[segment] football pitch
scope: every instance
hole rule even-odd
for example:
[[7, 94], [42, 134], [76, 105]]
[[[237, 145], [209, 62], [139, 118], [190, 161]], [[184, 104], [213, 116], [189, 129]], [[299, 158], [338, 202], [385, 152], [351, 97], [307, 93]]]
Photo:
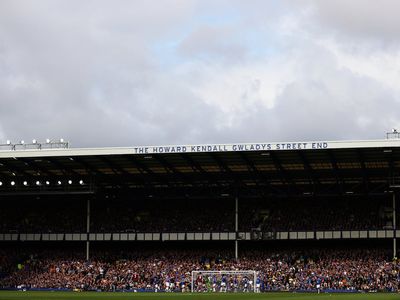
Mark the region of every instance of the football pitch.
[[243, 300], [261, 299], [272, 300], [277, 299], [281, 300], [290, 299], [307, 300], [305, 299], [320, 300], [336, 300], [371, 299], [382, 300], [400, 299], [400, 294], [371, 293], [369, 294], [333, 294], [297, 293], [272, 293], [250, 294], [246, 293], [228, 294], [199, 294], [155, 293], [107, 293], [85, 292], [80, 293], [68, 292], [22, 292], [0, 291], [0, 300], [26, 299], [39, 300], [67, 300], [71, 299], [100, 300], [110, 299], [113, 300], [141, 299], [146, 300], [166, 300], [170, 299], [189, 300], [226, 300], [230, 299]]

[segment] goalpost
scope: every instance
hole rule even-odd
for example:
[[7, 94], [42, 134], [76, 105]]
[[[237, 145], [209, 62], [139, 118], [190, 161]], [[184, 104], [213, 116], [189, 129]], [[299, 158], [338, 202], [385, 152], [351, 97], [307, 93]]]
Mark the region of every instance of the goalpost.
[[191, 292], [207, 292], [205, 291], [214, 292], [256, 292], [257, 272], [253, 270], [240, 270], [236, 271], [228, 270], [215, 271], [201, 270], [191, 271]]

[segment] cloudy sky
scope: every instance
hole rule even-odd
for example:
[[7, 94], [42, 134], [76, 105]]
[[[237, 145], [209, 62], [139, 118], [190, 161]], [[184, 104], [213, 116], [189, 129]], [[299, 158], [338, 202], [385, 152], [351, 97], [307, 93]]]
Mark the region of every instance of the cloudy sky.
[[367, 1], [355, 0], [314, 1], [220, 0], [107, 0], [40, 0], [34, 1], [0, 0], [0, 142], [64, 137], [77, 147], [246, 142], [383, 138], [387, 130], [400, 125], [400, 0]]

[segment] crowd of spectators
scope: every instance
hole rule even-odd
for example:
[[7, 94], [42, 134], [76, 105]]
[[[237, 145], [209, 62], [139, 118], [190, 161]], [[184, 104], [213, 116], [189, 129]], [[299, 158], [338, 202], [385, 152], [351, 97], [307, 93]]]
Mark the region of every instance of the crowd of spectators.
[[[90, 232], [114, 232], [225, 232], [234, 231], [235, 209], [235, 199], [172, 199], [134, 198], [130, 199], [112, 196], [98, 197], [91, 201]], [[239, 203], [239, 231], [251, 231], [254, 227], [267, 232], [282, 231], [344, 230], [362, 230], [383, 229], [391, 225], [390, 204], [381, 199], [329, 198], [307, 198], [291, 199], [241, 199]], [[15, 201], [5, 201], [0, 204], [0, 233], [75, 233], [86, 232], [86, 198], [81, 196], [77, 199], [50, 197], [33, 200], [29, 198]]]
[[93, 214], [91, 227], [94, 232], [202, 232], [204, 231], [215, 232], [234, 231], [234, 202], [230, 199], [219, 199], [218, 201], [207, 199], [194, 200], [190, 199], [144, 199], [117, 199], [106, 202], [93, 203]]
[[[258, 272], [257, 280], [260, 284], [261, 291], [328, 290], [355, 291], [400, 291], [400, 261], [391, 259], [389, 254], [381, 249], [354, 249], [348, 250], [322, 249], [304, 250], [260, 251], [258, 250], [244, 251], [237, 261], [225, 252], [217, 251], [185, 250], [154, 250], [132, 251], [127, 253], [105, 252], [95, 254], [89, 262], [74, 255], [60, 251], [55, 252], [43, 251], [20, 258], [14, 270], [0, 280], [0, 287], [28, 289], [37, 288], [114, 291], [119, 290], [170, 290], [183, 292], [191, 290], [191, 270], [254, 270]], [[4, 264], [4, 253], [0, 252], [0, 262]]]
[[392, 224], [391, 217], [390, 206], [387, 202], [374, 199], [337, 199], [333, 198], [321, 199], [315, 199], [303, 198], [301, 199], [277, 199], [271, 200], [267, 203], [260, 203], [254, 215], [253, 222], [259, 225], [263, 231], [277, 231], [330, 230], [365, 230], [382, 229], [389, 224]]
[[21, 199], [17, 199], [13, 198], [14, 201], [0, 201], [0, 233], [60, 233], [67, 232], [74, 233], [85, 232], [85, 228], [86, 205], [83, 199], [68, 199], [60, 197], [48, 197], [36, 198], [26, 197]]

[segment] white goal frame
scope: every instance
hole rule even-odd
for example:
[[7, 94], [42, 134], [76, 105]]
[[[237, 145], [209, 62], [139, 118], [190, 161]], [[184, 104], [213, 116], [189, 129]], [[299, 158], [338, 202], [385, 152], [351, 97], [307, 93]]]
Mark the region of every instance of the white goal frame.
[[256, 292], [256, 284], [257, 276], [258, 272], [254, 270], [239, 270], [235, 271], [229, 270], [214, 271], [204, 270], [193, 270], [191, 273], [191, 292], [193, 293], [195, 292], [194, 287], [195, 275], [199, 274], [206, 275], [211, 275], [215, 274], [224, 275], [243, 275], [252, 276], [253, 278], [253, 284], [252, 288], [253, 292]]

